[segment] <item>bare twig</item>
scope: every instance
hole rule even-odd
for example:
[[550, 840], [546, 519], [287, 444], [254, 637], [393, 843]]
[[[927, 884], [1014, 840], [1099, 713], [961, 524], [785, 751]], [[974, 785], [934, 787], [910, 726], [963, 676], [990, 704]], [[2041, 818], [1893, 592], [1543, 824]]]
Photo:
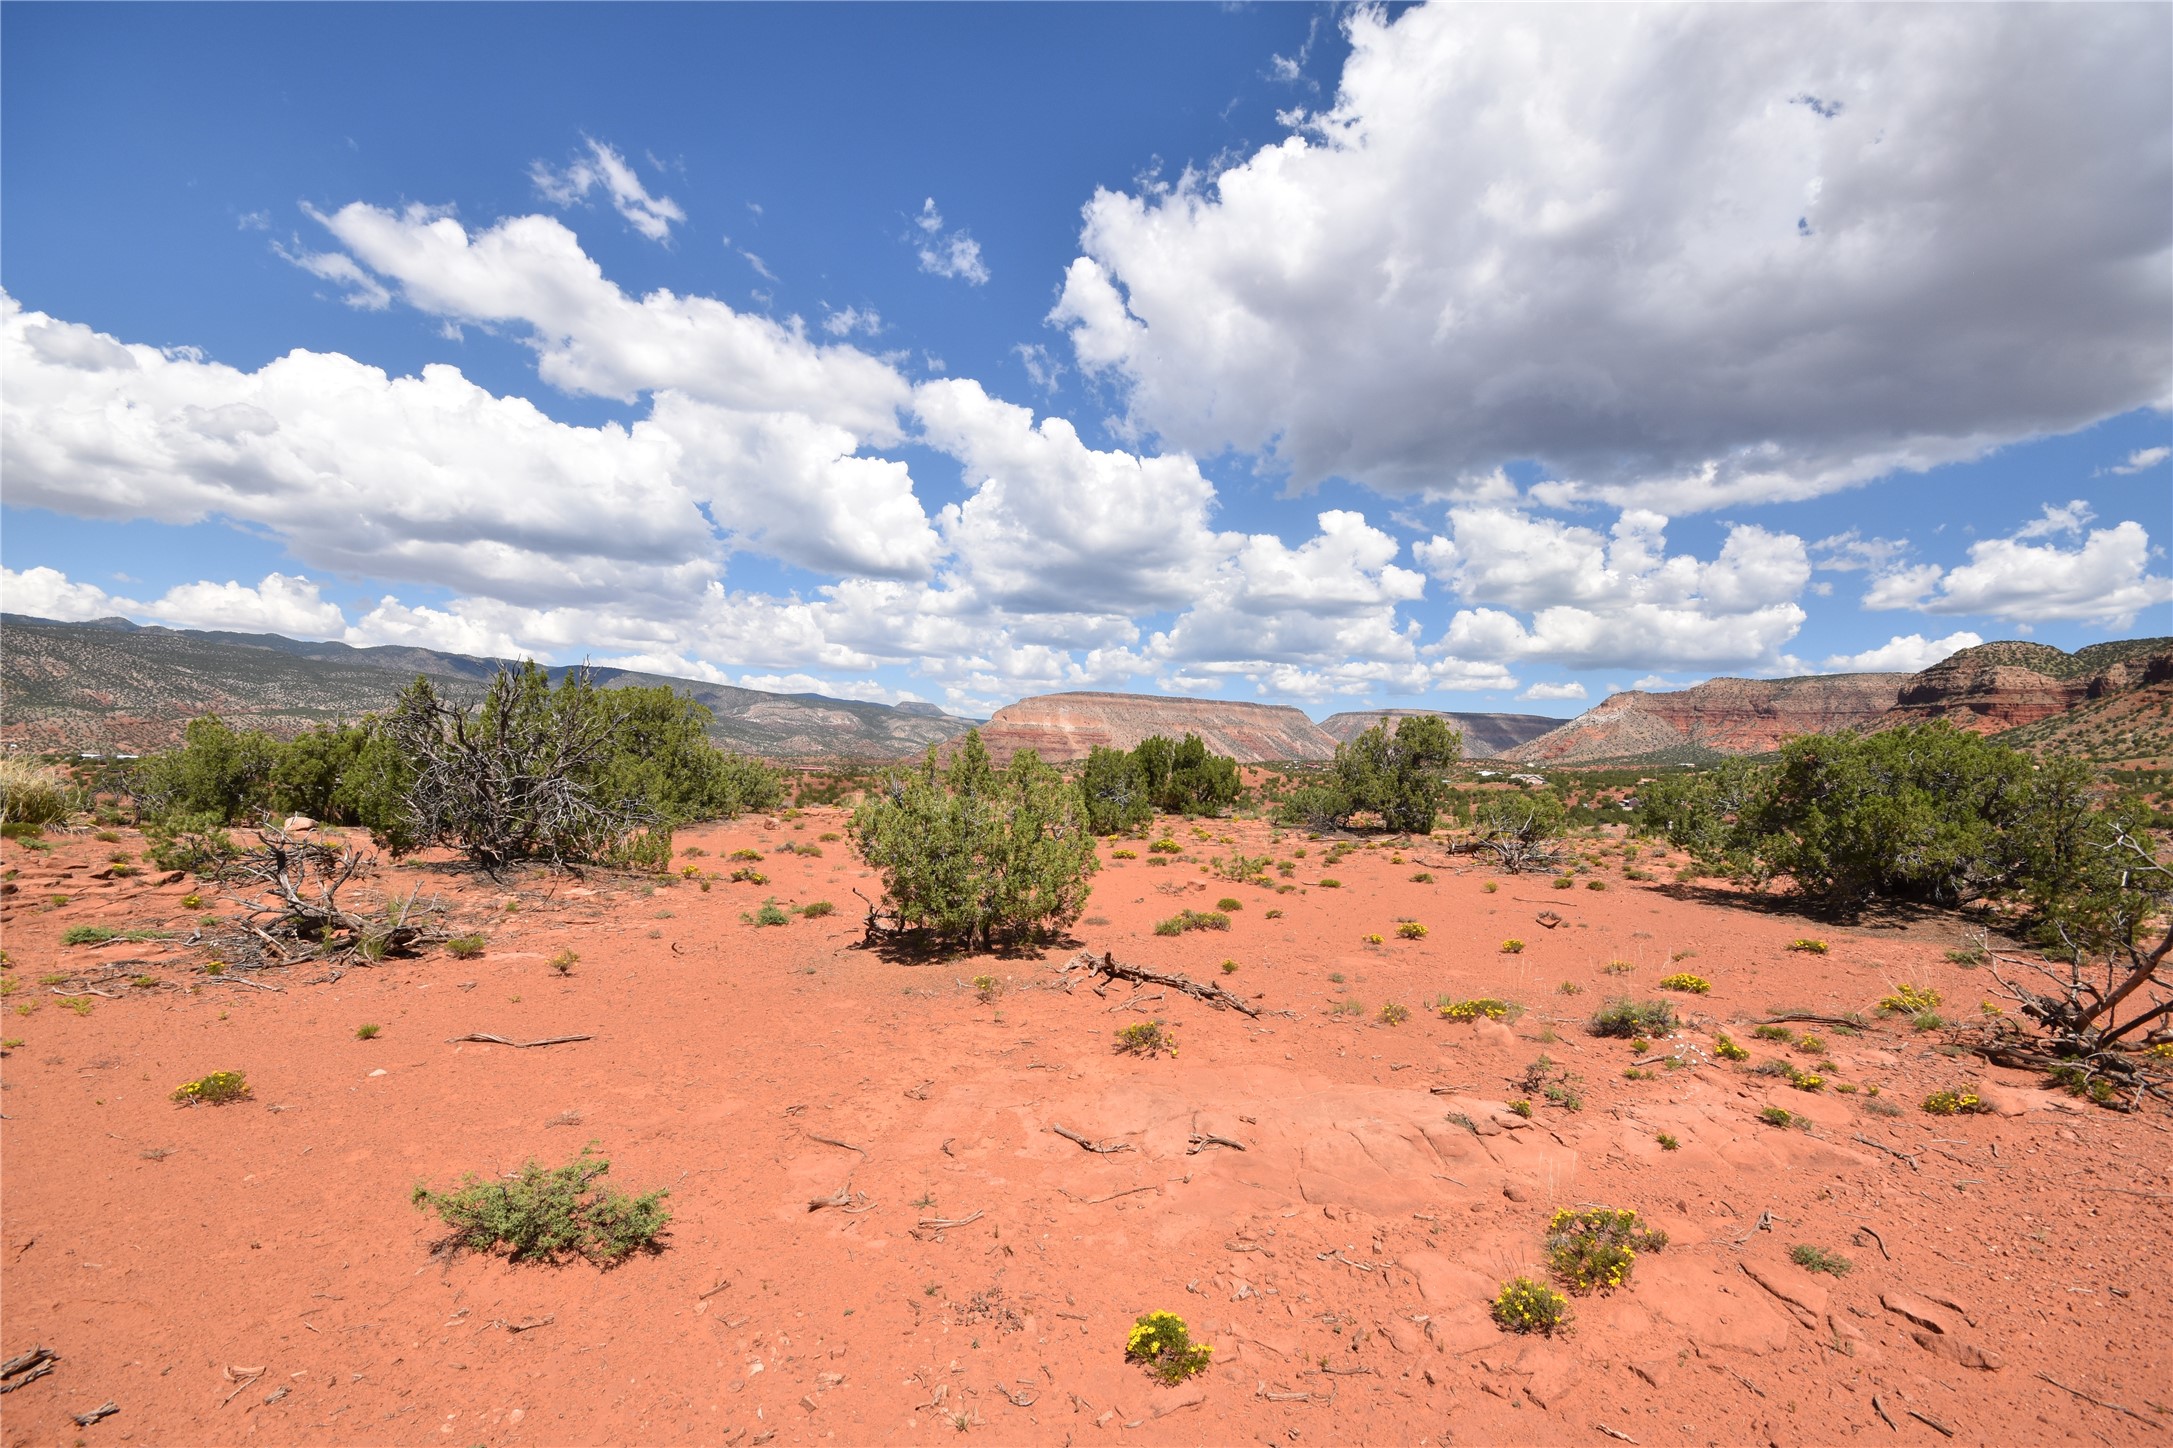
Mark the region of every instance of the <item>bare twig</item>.
[[120, 1410], [114, 1401], [109, 1400], [103, 1404], [84, 1413], [72, 1414], [73, 1421], [79, 1426], [88, 1427], [109, 1416], [117, 1414]]
[[1210, 1147], [1225, 1147], [1241, 1151], [1247, 1150], [1244, 1144], [1235, 1140], [1210, 1133], [1202, 1133], [1195, 1131], [1190, 1137], [1187, 1155], [1195, 1155]]
[[1105, 1155], [1134, 1150], [1134, 1146], [1129, 1143], [1113, 1140], [1098, 1142], [1058, 1124], [1052, 1123], [1051, 1131], [1075, 1143], [1089, 1152]]
[[967, 1216], [953, 1219], [937, 1218], [920, 1218], [916, 1226], [921, 1230], [939, 1231], [964, 1226], [982, 1218], [985, 1213], [981, 1210], [977, 1210]]
[[1913, 1171], [1921, 1171], [1919, 1164], [1914, 1156], [1872, 1139], [1860, 1133], [1855, 1133], [1852, 1138], [1861, 1143], [1875, 1148], [1899, 1159], [1910, 1165]]
[[1898, 1432], [1898, 1426], [1887, 1412], [1883, 1404], [1877, 1395], [1873, 1395], [1871, 1401], [1875, 1411], [1882, 1420], [1886, 1422], [1890, 1430]]
[[805, 1133], [809, 1139], [819, 1143], [854, 1151], [860, 1154], [864, 1160], [869, 1159], [869, 1154], [865, 1149], [845, 1141], [813, 1133]]
[[234, 1388], [220, 1403], [221, 1408], [229, 1403], [237, 1396], [261, 1378], [268, 1367], [240, 1368], [229, 1366], [222, 1370], [226, 1380], [235, 1384]]
[[575, 1034], [528, 1041], [518, 1041], [488, 1033], [472, 1033], [448, 1039], [448, 1043], [477, 1042], [503, 1045], [521, 1049], [592, 1040], [594, 1036], [586, 1034]]
[[2154, 1420], [2118, 1404], [2107, 1401], [2058, 1381], [2043, 1371], [2037, 1371], [2036, 1377], [2078, 1398], [2103, 1408], [2121, 1413], [2153, 1427], [2163, 1426]]
[[1951, 1438], [1955, 1436], [1954, 1430], [1937, 1420], [1928, 1416], [1921, 1412], [1912, 1408], [1904, 1408], [1908, 1415], [1929, 1426], [1946, 1437]]

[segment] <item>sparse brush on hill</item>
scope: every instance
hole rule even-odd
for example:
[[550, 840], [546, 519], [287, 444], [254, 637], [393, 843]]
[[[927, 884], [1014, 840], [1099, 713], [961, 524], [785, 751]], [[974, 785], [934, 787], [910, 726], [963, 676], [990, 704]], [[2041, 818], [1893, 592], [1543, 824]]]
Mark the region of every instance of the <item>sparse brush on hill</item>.
[[1092, 874], [1100, 867], [1080, 790], [1028, 750], [1019, 752], [1004, 771], [995, 770], [976, 730], [968, 733], [947, 769], [940, 769], [933, 749], [917, 770], [892, 777], [854, 813], [850, 830], [859, 856], [881, 875], [895, 921], [902, 928], [924, 928], [938, 938], [983, 945], [1067, 926], [1083, 911]]
[[411, 1197], [418, 1210], [434, 1210], [451, 1230], [451, 1246], [486, 1253], [503, 1243], [512, 1259], [554, 1260], [574, 1253], [606, 1268], [643, 1249], [654, 1250], [672, 1215], [662, 1204], [667, 1188], [632, 1196], [594, 1184], [610, 1170], [610, 1162], [585, 1148], [573, 1162], [549, 1169], [530, 1159], [511, 1180], [486, 1181], [471, 1173], [451, 1191], [439, 1193], [418, 1182]]

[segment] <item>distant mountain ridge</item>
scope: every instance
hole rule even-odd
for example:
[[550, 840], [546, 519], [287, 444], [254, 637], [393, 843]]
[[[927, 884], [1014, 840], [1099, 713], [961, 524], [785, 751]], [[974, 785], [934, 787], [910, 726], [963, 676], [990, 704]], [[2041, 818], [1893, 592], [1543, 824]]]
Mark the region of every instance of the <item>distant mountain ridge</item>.
[[2099, 702], [2133, 695], [2118, 713], [2121, 722], [2090, 735], [2116, 759], [2159, 759], [2173, 751], [2173, 708], [2146, 707], [2162, 694], [2173, 699], [2173, 638], [2144, 638], [2093, 645], [2072, 653], [2028, 641], [2001, 641], [1966, 649], [1919, 673], [1865, 673], [1768, 680], [1717, 678], [1674, 693], [1627, 691], [1610, 696], [1584, 714], [1505, 752], [1507, 757], [1535, 765], [1569, 765], [1631, 760], [1696, 762], [1723, 756], [1767, 753], [1800, 734], [1879, 729], [1942, 718], [1971, 731], [2004, 736], [2025, 747], [2056, 748], [2070, 738], [2058, 722]]
[[1338, 741], [1347, 742], [1375, 726], [1414, 716], [1438, 717], [1462, 733], [1464, 758], [1496, 757], [1561, 725], [1563, 721], [1551, 716], [1489, 712], [1466, 712], [1400, 708], [1340, 712], [1322, 721], [1320, 728]]
[[[170, 746], [189, 717], [216, 712], [231, 722], [285, 733], [382, 709], [419, 673], [453, 690], [477, 689], [506, 661], [399, 645], [364, 648], [271, 635], [166, 629], [112, 618], [71, 624], [0, 613], [0, 740], [33, 749], [141, 753]], [[931, 705], [897, 707], [812, 694], [789, 695], [600, 666], [591, 671], [602, 685], [672, 686], [713, 710], [711, 737], [726, 747], [776, 759], [859, 758], [882, 760], [910, 757], [971, 727], [974, 721], [949, 716]]]

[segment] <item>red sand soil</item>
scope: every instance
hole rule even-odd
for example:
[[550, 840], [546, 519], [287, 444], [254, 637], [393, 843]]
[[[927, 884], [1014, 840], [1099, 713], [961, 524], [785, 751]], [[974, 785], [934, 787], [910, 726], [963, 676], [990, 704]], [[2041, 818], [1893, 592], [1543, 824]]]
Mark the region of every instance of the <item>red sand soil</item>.
[[[2085, 1109], [1891, 1022], [1828, 1039], [1828, 1088], [1813, 1094], [1706, 1058], [1722, 1026], [1763, 1060], [1789, 1053], [1749, 1032], [1771, 1009], [1869, 1010], [1896, 980], [1933, 986], [1964, 1017], [1988, 994], [1985, 974], [1945, 961], [1957, 923], [1839, 930], [1602, 873], [1604, 893], [1494, 875], [1428, 848], [1359, 850], [1323, 873], [1316, 841], [1287, 895], [1209, 880], [1197, 863], [1229, 847], [1176, 830], [1197, 861], [1110, 861], [1076, 936], [1120, 959], [1229, 984], [1260, 1017], [1060, 974], [1073, 949], [910, 965], [863, 949], [854, 888], [875, 889], [839, 839], [815, 859], [777, 851], [839, 828], [836, 814], [687, 833], [714, 874], [732, 848], [761, 849], [768, 886], [532, 875], [502, 886], [432, 869], [386, 868], [374, 888], [437, 891], [491, 942], [484, 957], [266, 972], [271, 991], [204, 977], [201, 953], [155, 945], [59, 946], [70, 923], [179, 925], [189, 882], [91, 879], [113, 847], [75, 834], [41, 854], [6, 844], [9, 976], [0, 1275], [0, 1357], [50, 1347], [57, 1369], [0, 1401], [5, 1443], [540, 1444], [993, 1441], [1780, 1444], [1973, 1442], [2165, 1442], [2173, 1419], [2173, 1159], [2166, 1118]], [[622, 1189], [670, 1188], [668, 1245], [610, 1271], [432, 1254], [443, 1227], [409, 1203], [410, 1187], [568, 1159], [592, 1140]], [[1504, 1335], [1486, 1308], [1505, 1276], [1543, 1273], [1542, 1232], [1556, 1207], [1634, 1206], [1672, 1237], [1617, 1293], [1575, 1299], [1572, 1330], [1551, 1339]], [[1593, 1005], [1622, 990], [1648, 999], [1671, 968], [1711, 978], [1649, 1079], [1625, 1079], [1629, 1045], [1582, 1031]], [[1149, 1310], [1176, 1311], [1216, 1353], [1205, 1376], [1164, 1388], [1122, 1356], [1129, 1324]], [[75, 1015], [39, 978], [119, 960], [157, 981]], [[1538, 1101], [1531, 1122], [1504, 1110], [1541, 1052], [1579, 1076], [1580, 1111]], [[253, 1102], [185, 1110], [167, 1099], [175, 1084], [223, 1068], [247, 1073]], [[1427, 1007], [1439, 995], [1504, 997], [1528, 1008], [1512, 1025], [1448, 1023]], [[1239, 896], [1230, 931], [1155, 937], [1156, 918]], [[1115, 1055], [1116, 1028], [1158, 1016], [1180, 1043], [1175, 1059]], [[1915, 1108], [1928, 1091], [1977, 1082], [1999, 1114], [1934, 1119]], [[758, 929], [741, 916], [764, 898], [837, 901], [836, 916]], [[448, 1041], [468, 1032], [595, 1039], [532, 1050]], [[1846, 1256], [1847, 1276], [1809, 1275], [1787, 1259], [1798, 1243]], [[1243, 822], [1215, 830], [1258, 853], [1267, 831]], [[1808, 1130], [1762, 1124], [1768, 1104], [1808, 1117]], [[1094, 1155], [1052, 1127], [1132, 1148]], [[110, 1400], [120, 1412], [86, 1429], [70, 1419]], [[1785, 949], [1810, 933], [1832, 941], [1823, 958]], [[1243, 1143], [1187, 1153], [1195, 1131]], [[861, 1211], [808, 1207], [841, 1190]]]

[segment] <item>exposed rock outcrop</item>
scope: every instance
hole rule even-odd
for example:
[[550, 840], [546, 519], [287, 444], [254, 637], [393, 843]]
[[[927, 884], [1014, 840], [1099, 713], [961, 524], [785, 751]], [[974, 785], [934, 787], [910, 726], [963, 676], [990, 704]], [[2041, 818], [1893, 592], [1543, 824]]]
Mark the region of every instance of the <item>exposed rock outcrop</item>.
[[1998, 642], [1964, 650], [1910, 678], [1881, 726], [1945, 719], [1962, 728], [1991, 733], [2028, 726], [2065, 714], [2090, 701], [2108, 698], [2150, 684], [2173, 680], [2173, 639], [2144, 639], [2091, 647], [2071, 655], [2047, 645], [2016, 641]]
[[1393, 708], [1336, 713], [1321, 722], [1320, 728], [1335, 739], [1345, 743], [1378, 724], [1418, 715], [1439, 717], [1463, 733], [1465, 758], [1494, 757], [1558, 727], [1563, 721], [1553, 717], [1524, 714], [1441, 711]]
[[1632, 691], [1612, 695], [1581, 717], [1503, 753], [1507, 758], [1531, 764], [1572, 764], [1612, 758], [1658, 755], [1729, 755], [1767, 753], [1798, 734], [1828, 732], [1871, 724], [1892, 708], [1911, 675], [1874, 673], [1767, 680], [1719, 678], [1670, 694]]
[[1083, 759], [1095, 745], [1128, 749], [1154, 734], [1176, 739], [1193, 732], [1213, 751], [1247, 763], [1331, 758], [1337, 741], [1294, 707], [1219, 700], [1080, 691], [1032, 697], [998, 710], [981, 732], [985, 746], [1000, 764], [1022, 749], [1032, 749], [1051, 763]]

